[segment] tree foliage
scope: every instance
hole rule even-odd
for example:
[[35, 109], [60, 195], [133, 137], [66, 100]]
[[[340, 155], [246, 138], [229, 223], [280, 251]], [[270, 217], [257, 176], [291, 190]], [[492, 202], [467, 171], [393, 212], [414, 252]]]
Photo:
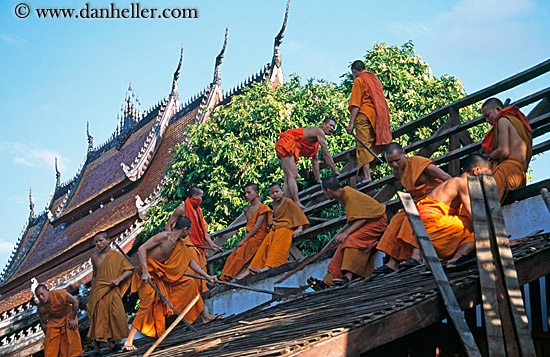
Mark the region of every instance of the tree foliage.
[[[185, 194], [190, 187], [197, 186], [205, 191], [202, 207], [211, 232], [224, 228], [240, 215], [245, 204], [243, 186], [251, 181], [258, 184], [266, 202], [270, 201], [266, 194], [270, 183], [283, 181], [283, 173], [274, 149], [279, 133], [292, 128], [318, 125], [327, 117], [337, 118], [341, 116], [344, 126], [350, 121], [347, 107], [353, 79], [350, 73], [345, 73], [340, 85], [320, 80], [310, 79], [304, 82], [294, 73], [285, 84], [273, 88], [269, 82], [255, 83], [243, 90], [242, 94], [233, 96], [227, 105], [216, 107], [207, 123], [191, 126], [188, 131], [189, 142], [175, 147], [175, 156], [168, 171], [169, 180], [162, 190], [163, 202], [150, 210], [145, 225], [144, 235], [148, 236], [162, 229], [173, 209], [184, 200]], [[378, 76], [382, 83], [390, 110], [392, 128], [396, 128], [438, 108], [464, 96], [465, 92], [459, 79], [446, 75], [434, 77], [428, 64], [417, 55], [411, 42], [407, 42], [401, 47], [376, 44], [366, 54], [364, 59], [367, 68]], [[327, 138], [330, 153], [335, 154], [354, 146], [354, 139], [345, 133], [344, 128], [338, 125], [332, 136]], [[443, 118], [412, 133], [406, 134], [397, 140], [404, 144], [431, 136], [447, 118]], [[302, 189], [315, 182], [308, 159], [301, 158], [298, 165], [299, 179], [298, 184]], [[315, 252], [331, 235], [326, 235], [319, 239], [300, 242], [299, 246], [306, 254]], [[341, 209], [333, 208], [320, 213], [319, 216], [331, 218], [343, 214]], [[469, 120], [477, 115], [475, 109], [467, 108], [461, 111], [462, 120]], [[379, 168], [375, 178], [389, 174], [389, 169], [384, 165]], [[476, 140], [482, 135], [473, 128], [472, 133]], [[330, 174], [329, 169], [320, 172], [322, 177]], [[234, 239], [229, 245], [237, 244]]]

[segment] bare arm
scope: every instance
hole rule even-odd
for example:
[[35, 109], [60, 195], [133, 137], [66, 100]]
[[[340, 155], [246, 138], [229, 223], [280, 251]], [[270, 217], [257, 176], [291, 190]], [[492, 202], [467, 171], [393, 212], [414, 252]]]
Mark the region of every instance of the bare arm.
[[303, 226], [300, 226], [296, 228], [293, 232], [292, 237], [294, 238], [300, 234], [303, 230]]
[[464, 208], [470, 217], [471, 217], [471, 206], [469, 192], [467, 182], [466, 180], [462, 181], [461, 181], [458, 192], [459, 193], [459, 197], [464, 207]]
[[432, 177], [441, 179], [442, 181], [446, 181], [452, 178], [450, 175], [438, 167], [433, 164], [429, 164], [424, 171], [427, 174]]
[[205, 239], [204, 239], [208, 245], [214, 249], [214, 251], [218, 252], [221, 251], [221, 248], [213, 242], [210, 236], [206, 231], [205, 233]]
[[67, 292], [66, 293], [66, 302], [72, 305], [72, 310], [71, 317], [68, 323], [68, 328], [72, 329], [74, 330], [78, 328], [78, 324], [76, 320], [76, 316], [78, 311], [79, 304], [75, 297]]
[[150, 275], [148, 271], [147, 260], [146, 262], [147, 256], [147, 252], [153, 249], [162, 243], [164, 239], [164, 233], [159, 233], [154, 236], [148, 240], [143, 244], [142, 244], [138, 250], [138, 255], [141, 267], [142, 267], [142, 280], [146, 283], [150, 281]]
[[96, 260], [96, 256], [94, 253], [91, 258], [93, 270], [92, 281], [92, 287], [96, 286], [95, 285], [95, 281], [97, 273], [97, 268], [95, 260]]
[[257, 218], [255, 225], [252, 228], [241, 241], [238, 245], [239, 246], [240, 246], [246, 242], [249, 238], [255, 235], [262, 226], [266, 220], [267, 214], [267, 212], [262, 214]]
[[190, 261], [189, 265], [193, 271], [194, 271], [201, 276], [207, 279], [208, 279], [209, 282], [214, 283], [214, 281], [215, 277], [209, 275], [192, 259], [190, 259]]
[[41, 306], [39, 306], [37, 310], [39, 316], [40, 324], [41, 327], [45, 335], [47, 328], [47, 320], [48, 322], [47, 315], [47, 311], [45, 307]]
[[367, 221], [367, 219], [360, 219], [355, 221], [345, 230], [345, 231], [338, 234], [334, 237], [334, 241], [339, 244], [343, 243], [348, 236], [356, 231], [364, 225]]
[[123, 281], [127, 279], [133, 274], [133, 270], [130, 269], [125, 271], [117, 278], [112, 281], [111, 280], [110, 286], [113, 287], [117, 286]]
[[340, 174], [336, 168], [332, 157], [329, 151], [326, 143], [325, 136], [324, 132], [320, 129], [318, 129], [322, 132], [317, 135], [317, 139], [322, 150], [325, 161], [329, 167], [330, 167], [334, 174], [336, 176], [341, 175]]
[[497, 148], [490, 154], [489, 153], [489, 158], [494, 159], [506, 159], [510, 154], [510, 140], [509, 136], [511, 123], [506, 119], [502, 119], [497, 121], [498, 129], [498, 141], [499, 143]]
[[317, 182], [317, 183], [321, 184], [322, 182], [320, 178], [320, 170], [319, 165], [318, 152], [317, 154], [311, 157], [311, 160], [313, 172], [315, 178]]
[[355, 123], [356, 117], [359, 112], [359, 107], [353, 106], [350, 112], [350, 122], [346, 130], [348, 134], [352, 134]]
[[185, 216], [186, 214], [185, 208], [185, 204], [181, 204], [181, 205], [177, 207], [174, 211], [172, 215], [167, 222], [165, 228], [166, 231], [173, 231], [174, 228], [178, 218], [181, 216]]

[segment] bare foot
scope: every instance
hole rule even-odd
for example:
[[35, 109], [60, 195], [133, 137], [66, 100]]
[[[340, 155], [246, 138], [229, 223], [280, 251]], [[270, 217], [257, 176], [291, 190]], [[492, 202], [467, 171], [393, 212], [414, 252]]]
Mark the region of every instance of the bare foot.
[[128, 345], [124, 344], [122, 348], [123, 353], [124, 352], [129, 351], [134, 351], [138, 349], [138, 348], [131, 344]]
[[219, 319], [222, 320], [226, 318], [222, 315], [216, 314], [211, 314], [205, 311], [204, 311], [202, 315], [202, 322], [205, 324]]

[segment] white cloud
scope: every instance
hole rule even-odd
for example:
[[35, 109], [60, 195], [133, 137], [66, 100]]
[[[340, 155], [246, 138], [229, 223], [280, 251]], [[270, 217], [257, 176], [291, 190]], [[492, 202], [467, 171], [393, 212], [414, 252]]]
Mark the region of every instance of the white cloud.
[[11, 253], [14, 247], [14, 245], [13, 243], [1, 240], [0, 241], [0, 253], [9, 254]]
[[0, 34], [0, 39], [6, 43], [11, 44], [24, 44], [29, 42], [23, 38], [19, 37], [20, 36], [12, 35]]
[[58, 167], [60, 171], [64, 171], [67, 167], [70, 161], [69, 159], [50, 149], [44, 148], [36, 148], [31, 145], [15, 142], [2, 142], [0, 145], [0, 153], [4, 153], [13, 156], [13, 161], [17, 164], [24, 165], [30, 167], [40, 166], [51, 170], [54, 166], [56, 156], [58, 161]]

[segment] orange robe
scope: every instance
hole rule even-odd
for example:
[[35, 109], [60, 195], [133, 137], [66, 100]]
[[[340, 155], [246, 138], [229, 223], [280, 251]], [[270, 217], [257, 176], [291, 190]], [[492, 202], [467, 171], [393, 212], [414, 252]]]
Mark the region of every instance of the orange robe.
[[305, 231], [309, 226], [309, 221], [301, 209], [289, 198], [283, 198], [283, 201], [274, 216], [271, 230], [267, 235], [251, 262], [249, 268], [261, 269], [265, 267], [273, 268], [286, 263], [288, 260], [289, 251], [292, 243], [292, 235], [294, 230], [301, 226]]
[[133, 267], [119, 251], [112, 251], [108, 252], [101, 263], [97, 268], [95, 280], [87, 304], [87, 310], [90, 321], [90, 325], [88, 336], [92, 341], [98, 341], [102, 342], [113, 341], [117, 341], [127, 337], [129, 332], [127, 320], [123, 304], [122, 298], [130, 285], [131, 279], [126, 279], [113, 289], [110, 285], [111, 281], [118, 278], [127, 270], [133, 270]]
[[[405, 260], [411, 256], [412, 252], [412, 247], [407, 244], [403, 244], [404, 241], [414, 240], [414, 233], [405, 212], [401, 209], [392, 217], [386, 230], [378, 244], [377, 249], [384, 252], [399, 261]], [[435, 164], [431, 160], [418, 156], [407, 157], [407, 163], [402, 176], [401, 182], [407, 192], [411, 194], [416, 202], [424, 198], [443, 182], [440, 178], [434, 178], [422, 184], [416, 182], [424, 171], [430, 164]]]
[[46, 327], [44, 346], [44, 354], [46, 357], [69, 356], [78, 356], [83, 355], [79, 331], [78, 328], [74, 330], [68, 328], [67, 326], [72, 314], [72, 306], [67, 302], [66, 298], [67, 290], [52, 290], [50, 293], [50, 307], [47, 315], [48, 319]]
[[[194, 208], [191, 203], [191, 201], [188, 197], [185, 201], [186, 216], [191, 220], [192, 225], [188, 236], [184, 240], [185, 243], [189, 245], [195, 245], [204, 246], [204, 239], [208, 226], [208, 225], [204, 218], [202, 211], [200, 207]], [[206, 253], [204, 249], [195, 247], [188, 247], [191, 258], [206, 272]], [[194, 280], [200, 293], [207, 291], [206, 281], [197, 279]], [[185, 273], [192, 274], [197, 274], [189, 267]]]
[[[385, 146], [392, 141], [392, 137], [390, 123], [389, 109], [385, 97], [383, 93], [382, 86], [375, 74], [365, 70], [353, 81], [352, 91], [348, 108], [351, 112], [352, 107], [356, 107], [360, 109], [355, 121], [355, 125], [357, 137], [361, 140], [378, 155], [383, 151]], [[356, 144], [356, 152], [358, 163], [358, 168], [357, 175], [361, 174], [361, 168], [375, 159], [364, 147], [357, 139]]]
[[[151, 276], [151, 281], [179, 312], [181, 313], [199, 292], [193, 278], [187, 277], [183, 275], [189, 265], [191, 259], [188, 247], [185, 246], [184, 240], [180, 239], [176, 245], [171, 255], [164, 263], [156, 260], [149, 255], [147, 257], [148, 270]], [[132, 283], [132, 292], [138, 291], [140, 299], [140, 306], [132, 325], [145, 335], [152, 337], [159, 337], [165, 330], [165, 317], [175, 314], [150, 286], [142, 281], [138, 273], [134, 272]], [[200, 298], [184, 317], [190, 324], [197, 318], [204, 309], [204, 301]]]
[[[460, 246], [469, 242], [474, 242], [474, 234], [472, 221], [470, 217], [460, 214], [459, 209], [454, 209], [443, 203], [435, 200], [429, 197], [427, 197], [417, 203], [418, 211], [439, 258], [447, 260], [452, 258]], [[415, 237], [404, 237], [404, 244], [417, 248], [419, 247]]]
[[498, 118], [491, 129], [486, 135], [482, 143], [482, 147], [487, 155], [498, 148], [498, 121], [505, 117], [511, 122], [521, 139], [526, 145], [526, 160], [522, 161], [511, 155], [507, 159], [492, 160], [492, 174], [496, 182], [498, 192], [501, 204], [503, 202], [510, 191], [526, 186], [526, 174], [532, 154], [532, 131], [527, 119], [516, 106], [509, 106], [498, 112]]
[[332, 285], [332, 278], [343, 278], [343, 272], [349, 271], [360, 276], [369, 276], [374, 268], [374, 263], [371, 252], [365, 253], [364, 250], [376, 245], [378, 238], [382, 235], [386, 228], [386, 207], [371, 197], [348, 186], [343, 188], [341, 199], [346, 212], [347, 224], [352, 225], [356, 220], [367, 219], [367, 222], [356, 231], [349, 235], [343, 243], [339, 245], [328, 267], [328, 273], [324, 280], [326, 284]]
[[276, 143], [275, 147], [279, 160], [283, 157], [291, 156], [295, 156], [295, 161], [297, 164], [299, 160], [299, 156], [308, 157], [312, 157], [316, 155], [319, 147], [319, 143], [310, 143], [303, 135], [304, 128], [299, 128], [295, 129], [291, 129], [279, 134], [280, 138]]
[[257, 221], [258, 217], [265, 213], [267, 216], [265, 222], [252, 237], [251, 237], [242, 245], [237, 247], [228, 257], [220, 277], [220, 280], [225, 281], [231, 281], [252, 259], [265, 238], [269, 229], [269, 225], [272, 218], [273, 212], [266, 204], [262, 204], [251, 216], [247, 222], [246, 228], [247, 234], [253, 228]]

